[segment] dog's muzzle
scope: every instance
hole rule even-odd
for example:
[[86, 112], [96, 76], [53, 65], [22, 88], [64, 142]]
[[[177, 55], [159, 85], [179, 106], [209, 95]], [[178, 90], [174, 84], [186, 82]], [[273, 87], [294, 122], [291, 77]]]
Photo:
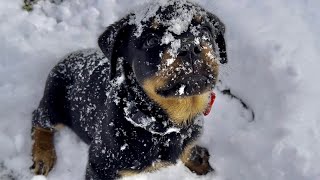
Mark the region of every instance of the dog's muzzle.
[[182, 44], [182, 45], [179, 51], [178, 56], [179, 57], [192, 60], [192, 59], [197, 57], [199, 58], [202, 51], [202, 47], [199, 45], [197, 45], [193, 42], [189, 42]]
[[158, 90], [157, 93], [161, 95], [166, 97], [171, 96], [184, 96], [199, 95], [209, 90], [210, 90], [211, 84], [208, 77], [207, 77], [203, 75], [198, 75], [190, 74], [192, 75], [184, 76], [176, 80], [171, 81], [164, 87]]
[[196, 44], [193, 39], [188, 41], [181, 43], [181, 47], [177, 53], [177, 58], [179, 61], [182, 68], [177, 72], [175, 77], [171, 78], [170, 79], [165, 86], [157, 90], [157, 93], [161, 95], [166, 97], [171, 96], [184, 96], [199, 95], [210, 90], [214, 84], [214, 80], [204, 59], [203, 60], [203, 49], [200, 45]]

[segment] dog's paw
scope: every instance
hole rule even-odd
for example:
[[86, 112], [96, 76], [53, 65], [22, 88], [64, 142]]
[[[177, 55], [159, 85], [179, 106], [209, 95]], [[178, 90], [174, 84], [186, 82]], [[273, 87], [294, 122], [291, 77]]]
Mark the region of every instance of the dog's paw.
[[40, 1], [38, 0], [24, 0], [24, 4], [23, 4], [22, 8], [27, 11], [32, 11], [33, 9], [33, 5], [37, 3], [37, 1]]
[[188, 160], [189, 161], [185, 162], [185, 166], [187, 167], [193, 172], [199, 175], [205, 175], [210, 172], [214, 171], [214, 170], [209, 163], [209, 161], [208, 161], [210, 156], [207, 149], [199, 146], [194, 146], [191, 150], [191, 152], [188, 158]]
[[54, 165], [56, 160], [56, 155], [54, 151], [43, 151], [45, 152], [34, 154], [33, 157], [33, 165], [29, 168], [37, 175], [43, 175], [47, 176], [49, 172], [50, 172]]
[[32, 155], [33, 165], [29, 168], [37, 175], [43, 175], [47, 176], [50, 171], [53, 167], [56, 161], [56, 155], [53, 142], [53, 134], [52, 132], [41, 129], [35, 129], [34, 132], [33, 136], [34, 142], [32, 149]]

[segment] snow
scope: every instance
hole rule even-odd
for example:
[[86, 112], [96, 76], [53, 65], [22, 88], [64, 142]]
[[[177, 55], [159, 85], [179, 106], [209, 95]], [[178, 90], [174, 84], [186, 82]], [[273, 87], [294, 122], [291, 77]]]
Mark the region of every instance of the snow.
[[186, 86], [185, 85], [181, 85], [181, 88], [180, 86], [178, 93], [179, 91], [179, 95], [183, 95], [185, 92], [185, 88]]
[[172, 58], [169, 58], [167, 61], [166, 65], [169, 66], [173, 63], [174, 63], [175, 59], [178, 55], [178, 51], [181, 46], [181, 40], [179, 39], [175, 39], [175, 40], [171, 42], [171, 48], [169, 49], [169, 53]]
[[132, 8], [134, 9], [133, 14], [135, 14], [130, 17], [130, 21], [129, 24], [135, 24], [137, 28], [135, 35], [138, 37], [140, 36], [143, 30], [144, 26], [141, 22], [145, 22], [151, 18], [152, 17], [153, 17], [160, 23], [168, 26], [168, 31], [172, 32], [175, 34], [179, 35], [186, 31], [194, 16], [198, 11], [198, 9], [193, 7], [189, 9], [183, 7], [182, 4], [188, 4], [189, 2], [185, 0], [180, 0], [178, 4], [176, 5], [175, 12], [171, 14], [170, 15], [170, 19], [156, 15], [156, 12], [159, 10], [164, 11], [165, 7], [169, 5], [174, 5], [176, 1], [174, 0], [162, 0], [158, 1], [152, 0], [148, 2], [141, 5], [136, 8]]
[[[250, 122], [250, 112], [246, 111], [237, 100], [225, 96], [216, 90], [217, 97], [211, 114], [205, 118], [205, 131], [199, 143], [208, 148], [211, 155], [210, 161], [217, 173], [201, 177], [191, 173], [180, 161], [176, 166], [172, 166], [153, 173], [144, 174], [126, 179], [142, 180], [147, 179], [203, 179], [228, 180], [233, 179], [258, 180], [320, 180], [320, 171], [318, 167], [320, 159], [320, 86], [318, 82], [319, 72], [320, 42], [319, 1], [311, 0], [272, 0], [266, 1], [244, 0], [196, 0], [199, 4], [220, 17], [226, 26], [226, 37], [228, 48], [229, 63], [221, 67], [220, 79], [224, 82], [217, 88], [230, 87], [232, 93], [243, 99], [254, 111], [256, 116], [255, 121]], [[153, 16], [158, 7], [154, 6], [154, 9], [143, 8], [146, 0], [120, 0], [95, 0], [89, 1], [67, 0], [58, 5], [52, 4], [48, 1], [40, 1], [31, 13], [21, 11], [22, 0], [12, 0], [10, 1], [0, 1], [0, 115], [0, 179], [18, 179], [25, 180], [46, 179], [40, 176], [34, 178], [28, 167], [32, 166], [30, 133], [31, 125], [31, 113], [37, 106], [42, 95], [46, 78], [50, 70], [63, 56], [74, 50], [97, 47], [96, 40], [105, 27], [124, 16], [131, 9]], [[56, 134], [55, 140], [58, 159], [55, 167], [47, 179], [83, 179], [87, 158], [87, 146], [69, 130], [66, 129]], [[172, 26], [171, 33], [181, 33], [184, 29], [178, 26]], [[162, 0], [155, 3], [161, 6], [165, 4], [167, 0]], [[139, 22], [141, 17], [136, 17], [135, 22]]]
[[48, 179], [44, 176], [35, 176], [30, 180], [46, 180]]
[[128, 144], [123, 144], [125, 145], [121, 146], [120, 151], [121, 151], [125, 150], [128, 146]]
[[171, 42], [175, 40], [175, 39], [171, 33], [166, 32], [164, 36], [163, 36], [161, 40], [161, 44], [169, 44]]

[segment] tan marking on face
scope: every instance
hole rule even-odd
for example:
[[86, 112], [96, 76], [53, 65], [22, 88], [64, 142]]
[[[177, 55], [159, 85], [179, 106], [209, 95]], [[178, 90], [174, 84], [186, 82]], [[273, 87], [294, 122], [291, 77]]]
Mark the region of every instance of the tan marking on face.
[[202, 22], [203, 18], [201, 15], [195, 15], [194, 18], [195, 21], [200, 24]]
[[[164, 97], [158, 94], [156, 91], [165, 86], [173, 77], [176, 73], [177, 69], [183, 67], [183, 62], [178, 58], [173, 57], [168, 51], [165, 51], [162, 56], [161, 64], [159, 70], [153, 78], [149, 78], [143, 82], [143, 87], [147, 95], [161, 107], [165, 110], [169, 117], [175, 124], [179, 125], [186, 124], [195, 117], [203, 112], [207, 107], [209, 99], [210, 91], [198, 95], [179, 97]], [[206, 65], [217, 79], [218, 73], [219, 65], [217, 61], [213, 55], [213, 51], [207, 43], [203, 45], [204, 48], [201, 54], [201, 59]], [[171, 62], [168, 65], [168, 61]]]
[[157, 19], [153, 19], [151, 24], [151, 28], [153, 28], [155, 30], [159, 28], [160, 24], [158, 20]]
[[206, 108], [208, 103], [210, 92], [206, 92], [200, 95], [196, 95], [183, 97], [163, 97], [156, 93], [156, 90], [162, 87], [166, 84], [164, 79], [160, 77], [153, 77], [155, 78], [148, 79], [143, 83], [143, 87], [148, 96], [154, 101], [162, 108], [166, 111], [169, 117], [175, 124], [179, 125], [186, 124], [195, 117], [203, 112]]
[[[156, 75], [159, 77], [163, 77], [166, 78], [173, 76], [177, 70], [177, 69], [182, 68], [183, 68], [184, 65], [182, 61], [179, 57], [174, 57], [170, 54], [168, 50], [166, 50], [163, 54], [159, 70]], [[203, 61], [200, 63], [205, 63], [207, 67], [208, 68], [209, 68], [216, 80], [218, 78], [219, 68], [219, 61], [215, 55], [214, 51], [211, 46], [207, 43], [201, 43], [202, 48], [200, 56], [200, 61]]]
[[200, 53], [201, 58], [211, 70], [213, 74], [212, 74], [215, 78], [217, 81], [219, 70], [219, 61], [215, 55], [215, 54], [213, 50], [208, 43], [202, 43], [201, 45], [203, 49], [202, 48], [201, 55]]
[[170, 54], [168, 50], [167, 50], [163, 53], [161, 63], [159, 69], [160, 69], [156, 74], [156, 76], [166, 78], [173, 76], [175, 72], [177, 69], [178, 68], [182, 66], [182, 63], [180, 59], [179, 61], [179, 58], [174, 57]]

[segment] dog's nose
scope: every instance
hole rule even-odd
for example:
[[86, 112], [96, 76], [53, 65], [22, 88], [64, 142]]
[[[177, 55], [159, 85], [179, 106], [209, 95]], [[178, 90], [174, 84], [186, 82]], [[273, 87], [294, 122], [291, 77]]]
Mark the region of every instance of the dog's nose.
[[179, 54], [178, 52], [178, 56], [183, 57], [187, 56], [192, 54], [193, 55], [197, 56], [200, 55], [201, 51], [202, 53], [202, 49], [200, 45], [192, 44], [187, 44], [183, 46], [182, 45], [182, 49], [181, 47]]

